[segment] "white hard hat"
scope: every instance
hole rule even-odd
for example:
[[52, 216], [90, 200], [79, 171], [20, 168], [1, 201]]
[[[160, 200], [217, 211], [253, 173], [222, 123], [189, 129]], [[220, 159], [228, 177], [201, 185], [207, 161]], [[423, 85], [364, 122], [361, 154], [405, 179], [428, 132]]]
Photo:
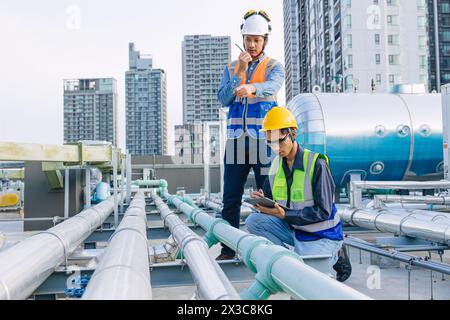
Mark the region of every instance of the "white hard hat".
[[263, 11], [258, 11], [250, 10], [244, 17], [244, 21], [241, 27], [241, 35], [257, 35], [264, 36], [269, 35], [271, 31], [270, 19], [267, 14]]

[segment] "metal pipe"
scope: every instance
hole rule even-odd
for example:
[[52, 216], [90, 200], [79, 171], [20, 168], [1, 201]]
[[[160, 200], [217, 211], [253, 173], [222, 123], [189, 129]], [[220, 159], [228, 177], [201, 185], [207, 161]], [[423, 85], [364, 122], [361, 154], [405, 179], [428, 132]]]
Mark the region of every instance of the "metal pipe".
[[62, 263], [87, 237], [97, 229], [112, 212], [114, 207], [114, 199], [111, 197], [97, 205], [86, 209], [62, 223], [56, 226], [24, 240], [12, 247], [0, 252], [0, 300], [13, 299], [27, 299], [53, 272], [55, 267]]
[[163, 179], [158, 179], [160, 180], [135, 180], [131, 183], [138, 186], [155, 187], [167, 187], [167, 181]]
[[148, 244], [146, 232], [146, 217], [145, 208], [146, 204], [143, 192], [137, 192], [118, 227], [109, 240], [109, 244], [101, 258], [100, 262], [89, 282], [82, 299], [87, 300], [147, 300], [152, 299], [152, 292], [150, 278], [148, 252]]
[[[213, 210], [218, 213], [222, 213], [223, 205], [208, 199], [202, 198], [199, 201], [201, 205], [205, 207]], [[248, 215], [257, 211], [255, 211], [250, 207], [252, 206], [246, 206], [243, 202], [240, 209], [240, 213], [244, 215]]]
[[418, 219], [410, 213], [393, 213], [387, 210], [382, 211], [366, 209], [359, 209], [344, 207], [338, 207], [339, 214], [342, 220], [351, 224], [368, 229], [373, 229], [382, 232], [386, 232], [418, 238], [440, 243], [450, 244], [450, 225]]
[[391, 202], [409, 203], [430, 204], [435, 205], [450, 205], [450, 197], [442, 196], [443, 197], [435, 196], [422, 196], [400, 195], [374, 195], [374, 207], [379, 208], [385, 203], [393, 203]]
[[299, 299], [371, 299], [365, 295], [337, 281], [305, 264], [299, 256], [285, 248], [271, 243], [267, 239], [246, 233], [229, 225], [223, 219], [215, 219], [200, 209], [192, 207], [175, 196], [172, 196], [166, 192], [165, 197], [182, 212], [188, 215], [191, 221], [197, 224], [207, 231], [206, 236], [215, 238], [230, 247], [242, 257], [244, 262], [252, 271], [257, 272], [256, 279], [272, 293], [283, 291]]
[[422, 182], [410, 181], [350, 181], [350, 190], [349, 194], [350, 200], [350, 204], [352, 208], [357, 208], [361, 206], [359, 199], [361, 199], [361, 190], [376, 189], [376, 190], [383, 189], [397, 189], [410, 190], [433, 189], [450, 189], [450, 181], [424, 181]]
[[194, 281], [197, 286], [198, 295], [200, 299], [211, 300], [220, 300], [239, 299], [239, 295], [216, 261], [211, 258], [208, 252], [208, 247], [205, 242], [180, 220], [178, 216], [172, 212], [159, 196], [152, 192], [152, 198], [160, 212], [161, 218], [169, 229], [179, 246], [192, 274]]
[[424, 260], [423, 258], [411, 255], [401, 252], [395, 250], [391, 250], [387, 251], [383, 249], [377, 247], [372, 244], [362, 240], [351, 237], [346, 237], [344, 240], [345, 244], [358, 249], [370, 252], [389, 258], [423, 268], [439, 272], [441, 273], [450, 274], [450, 265], [433, 261], [428, 260]]

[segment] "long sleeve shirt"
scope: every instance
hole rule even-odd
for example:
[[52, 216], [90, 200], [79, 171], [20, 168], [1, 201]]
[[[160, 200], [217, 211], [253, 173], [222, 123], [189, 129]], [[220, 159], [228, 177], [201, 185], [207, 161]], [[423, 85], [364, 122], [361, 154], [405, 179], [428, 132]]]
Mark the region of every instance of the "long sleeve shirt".
[[[285, 220], [288, 224], [302, 226], [323, 221], [330, 217], [332, 213], [335, 189], [335, 185], [328, 166], [325, 160], [321, 158], [318, 158], [315, 164], [312, 183], [314, 202], [314, 206], [310, 207], [306, 207], [300, 210], [288, 209], [290, 210], [285, 210], [286, 215]], [[289, 169], [286, 158], [282, 159], [282, 166], [286, 177], [288, 189], [288, 200], [287, 207], [290, 207], [290, 190], [293, 182], [294, 170], [304, 170], [303, 161], [303, 149], [299, 146], [293, 166], [291, 170]], [[269, 198], [273, 199], [269, 178], [267, 177], [263, 187], [264, 195]]]
[[[281, 88], [285, 80], [285, 72], [281, 63], [277, 62], [270, 72], [267, 74], [266, 81], [262, 83], [252, 83], [256, 89], [255, 97], [265, 97], [275, 95]], [[227, 107], [231, 106], [235, 99], [235, 89], [241, 85], [242, 79], [236, 75], [235, 75], [230, 78], [230, 73], [227, 65], [224, 70], [222, 79], [218, 91], [218, 100], [222, 105]], [[256, 61], [250, 62], [247, 72], [247, 79], [251, 79], [252, 76], [257, 66], [266, 56], [264, 54]]]

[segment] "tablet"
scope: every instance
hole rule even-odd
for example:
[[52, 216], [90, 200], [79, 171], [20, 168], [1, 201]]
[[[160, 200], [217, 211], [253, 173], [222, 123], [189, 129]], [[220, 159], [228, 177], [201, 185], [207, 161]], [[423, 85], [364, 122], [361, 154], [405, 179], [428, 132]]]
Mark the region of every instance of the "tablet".
[[[261, 198], [250, 198], [244, 199], [244, 201], [254, 206], [256, 204], [269, 208], [274, 208], [276, 202], [268, 198], [264, 197], [259, 197]], [[279, 204], [283, 209], [287, 209], [287, 208]]]

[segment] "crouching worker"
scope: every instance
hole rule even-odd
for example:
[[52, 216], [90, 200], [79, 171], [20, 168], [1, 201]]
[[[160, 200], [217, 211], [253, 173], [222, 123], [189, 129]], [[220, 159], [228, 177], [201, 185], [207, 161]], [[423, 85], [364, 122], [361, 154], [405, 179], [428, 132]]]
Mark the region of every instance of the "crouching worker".
[[274, 107], [266, 115], [263, 121], [263, 129], [266, 133], [267, 142], [278, 156], [273, 160], [269, 175], [264, 184], [263, 189], [252, 193], [253, 198], [265, 196], [277, 202], [274, 209], [255, 204], [255, 208], [260, 212], [251, 214], [246, 221], [247, 228], [250, 233], [265, 237], [275, 244], [284, 246], [288, 245], [293, 246], [296, 253], [302, 256], [313, 255], [331, 255], [330, 268], [335, 265], [338, 259], [338, 253], [342, 246], [343, 240], [342, 226], [333, 200], [335, 187], [329, 168], [327, 157], [302, 148], [296, 141], [298, 126], [295, 118], [287, 108], [281, 107]]

